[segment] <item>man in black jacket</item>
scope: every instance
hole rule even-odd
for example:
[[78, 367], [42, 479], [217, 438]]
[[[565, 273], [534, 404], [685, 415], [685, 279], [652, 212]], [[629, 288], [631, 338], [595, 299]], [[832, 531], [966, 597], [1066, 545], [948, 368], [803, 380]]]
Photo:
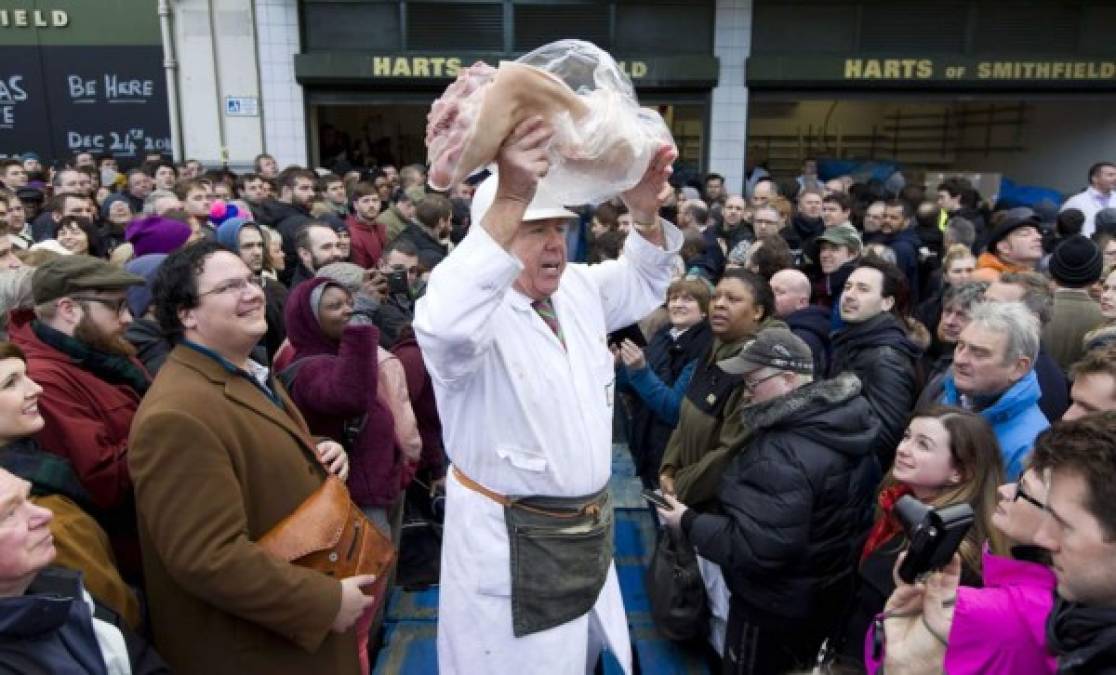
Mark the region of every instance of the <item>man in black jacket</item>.
[[847, 370], [856, 374], [863, 385], [863, 394], [880, 421], [880, 432], [873, 446], [884, 472], [890, 467], [898, 443], [917, 397], [920, 385], [917, 366], [922, 350], [907, 337], [905, 324], [894, 312], [898, 302], [906, 291], [904, 275], [896, 266], [876, 258], [866, 258], [861, 260], [845, 283], [840, 305], [840, 315], [846, 325], [833, 335], [831, 360], [829, 370], [831, 377]]
[[1057, 599], [1047, 623], [1047, 641], [1051, 651], [1058, 655], [1058, 674], [1116, 673], [1116, 567], [1111, 563], [1116, 554], [1116, 486], [1112, 479], [1116, 472], [1116, 412], [1099, 412], [1072, 421], [1058, 423], [1037, 438], [1031, 466], [1041, 475], [1049, 475], [1049, 488], [1045, 506], [1048, 516], [1034, 537], [1037, 543], [1051, 552], [1057, 581]]
[[297, 268], [299, 258], [295, 244], [300, 230], [311, 220], [310, 205], [314, 201], [317, 177], [313, 171], [300, 169], [285, 170], [279, 177], [280, 191], [278, 199], [265, 201], [259, 208], [259, 221], [276, 229], [282, 236], [286, 264], [285, 273], [281, 278], [288, 282]]
[[703, 254], [695, 260], [694, 265], [701, 274], [714, 283], [719, 280], [724, 271], [727, 256], [740, 242], [751, 242], [755, 240], [755, 233], [749, 220], [751, 216], [746, 201], [739, 195], [732, 195], [726, 200], [722, 209], [722, 222], [719, 226], [707, 227], [703, 234], [705, 249]]
[[776, 317], [783, 320], [794, 334], [804, 341], [811, 349], [813, 355], [814, 373], [827, 373], [830, 348], [831, 318], [829, 310], [816, 305], [810, 305], [811, 286], [808, 277], [801, 271], [794, 269], [784, 269], [774, 274], [769, 281], [775, 298]]
[[806, 254], [816, 265], [813, 283], [813, 303], [829, 309], [837, 303], [845, 284], [863, 250], [863, 244], [859, 234], [853, 226], [846, 224], [828, 228], [811, 243]]
[[744, 424], [752, 430], [747, 447], [738, 453], [723, 477], [718, 495], [724, 515], [695, 512], [668, 495], [672, 510], [658, 510], [668, 527], [681, 527], [700, 555], [720, 566], [732, 594], [724, 652], [725, 672], [766, 674], [810, 668], [824, 638], [832, 630], [851, 594], [856, 558], [872, 520], [871, 500], [880, 469], [869, 447], [878, 430], [878, 422], [860, 392], [860, 381], [850, 373], [828, 381], [812, 382], [812, 356], [808, 346], [785, 328], [766, 328], [735, 357], [717, 364], [725, 372], [742, 375], [753, 400], [742, 412]]
[[893, 200], [886, 204], [880, 231], [874, 234], [865, 236], [865, 243], [877, 243], [886, 245], [894, 251], [898, 267], [905, 275], [912, 304], [918, 301], [919, 295], [919, 250], [922, 245], [915, 231], [910, 227], [911, 219], [910, 207], [903, 200]]

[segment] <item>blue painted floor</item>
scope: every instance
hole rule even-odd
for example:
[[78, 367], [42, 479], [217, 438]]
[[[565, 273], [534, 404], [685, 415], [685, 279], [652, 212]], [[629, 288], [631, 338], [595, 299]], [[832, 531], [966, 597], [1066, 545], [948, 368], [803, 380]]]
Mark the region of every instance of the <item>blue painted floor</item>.
[[[685, 651], [657, 634], [651, 620], [649, 603], [644, 583], [645, 570], [654, 547], [655, 533], [654, 517], [640, 494], [641, 489], [626, 445], [618, 444], [613, 447], [613, 473], [610, 489], [615, 507], [615, 531], [614, 558], [627, 614], [638, 671], [647, 675], [707, 675], [709, 671], [700, 657]], [[387, 609], [384, 645], [375, 661], [374, 672], [378, 675], [427, 675], [437, 672], [436, 631], [438, 592], [437, 587], [418, 592], [404, 592], [400, 587], [394, 590]], [[606, 654], [602, 665], [605, 675], [622, 673], [614, 658]]]

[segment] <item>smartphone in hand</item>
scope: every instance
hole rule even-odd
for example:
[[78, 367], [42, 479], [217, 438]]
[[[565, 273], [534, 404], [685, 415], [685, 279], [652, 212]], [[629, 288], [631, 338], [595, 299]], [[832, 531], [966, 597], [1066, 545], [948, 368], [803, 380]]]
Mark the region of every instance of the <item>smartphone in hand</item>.
[[673, 510], [673, 506], [660, 494], [654, 491], [645, 488], [641, 493], [642, 497], [656, 506], [664, 510]]

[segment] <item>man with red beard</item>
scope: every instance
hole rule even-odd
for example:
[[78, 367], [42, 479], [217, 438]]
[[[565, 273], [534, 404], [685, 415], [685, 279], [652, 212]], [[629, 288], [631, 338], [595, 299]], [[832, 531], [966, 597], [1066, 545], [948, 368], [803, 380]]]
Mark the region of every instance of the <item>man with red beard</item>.
[[138, 546], [135, 541], [134, 503], [126, 459], [127, 441], [134, 413], [151, 380], [147, 372], [134, 356], [135, 348], [122, 337], [131, 319], [125, 295], [127, 287], [144, 284], [144, 279], [90, 256], [63, 256], [41, 265], [32, 276], [33, 313], [27, 309], [11, 313], [10, 339], [26, 352], [28, 375], [44, 388], [38, 406], [47, 424], [35, 436], [44, 450], [68, 458], [90, 498], [92, 509], [113, 541], [123, 573], [138, 571]]

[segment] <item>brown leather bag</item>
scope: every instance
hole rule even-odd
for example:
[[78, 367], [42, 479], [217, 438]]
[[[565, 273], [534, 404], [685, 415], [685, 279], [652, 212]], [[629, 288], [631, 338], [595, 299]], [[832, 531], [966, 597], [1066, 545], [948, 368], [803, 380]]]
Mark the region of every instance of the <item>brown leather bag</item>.
[[277, 524], [256, 543], [273, 555], [297, 565], [313, 569], [339, 580], [356, 575], [372, 574], [377, 576], [377, 584], [364, 592], [381, 597], [381, 593], [371, 592], [386, 584], [388, 570], [395, 560], [396, 552], [389, 538], [370, 522], [353, 502], [343, 481], [331, 474], [296, 510]]

